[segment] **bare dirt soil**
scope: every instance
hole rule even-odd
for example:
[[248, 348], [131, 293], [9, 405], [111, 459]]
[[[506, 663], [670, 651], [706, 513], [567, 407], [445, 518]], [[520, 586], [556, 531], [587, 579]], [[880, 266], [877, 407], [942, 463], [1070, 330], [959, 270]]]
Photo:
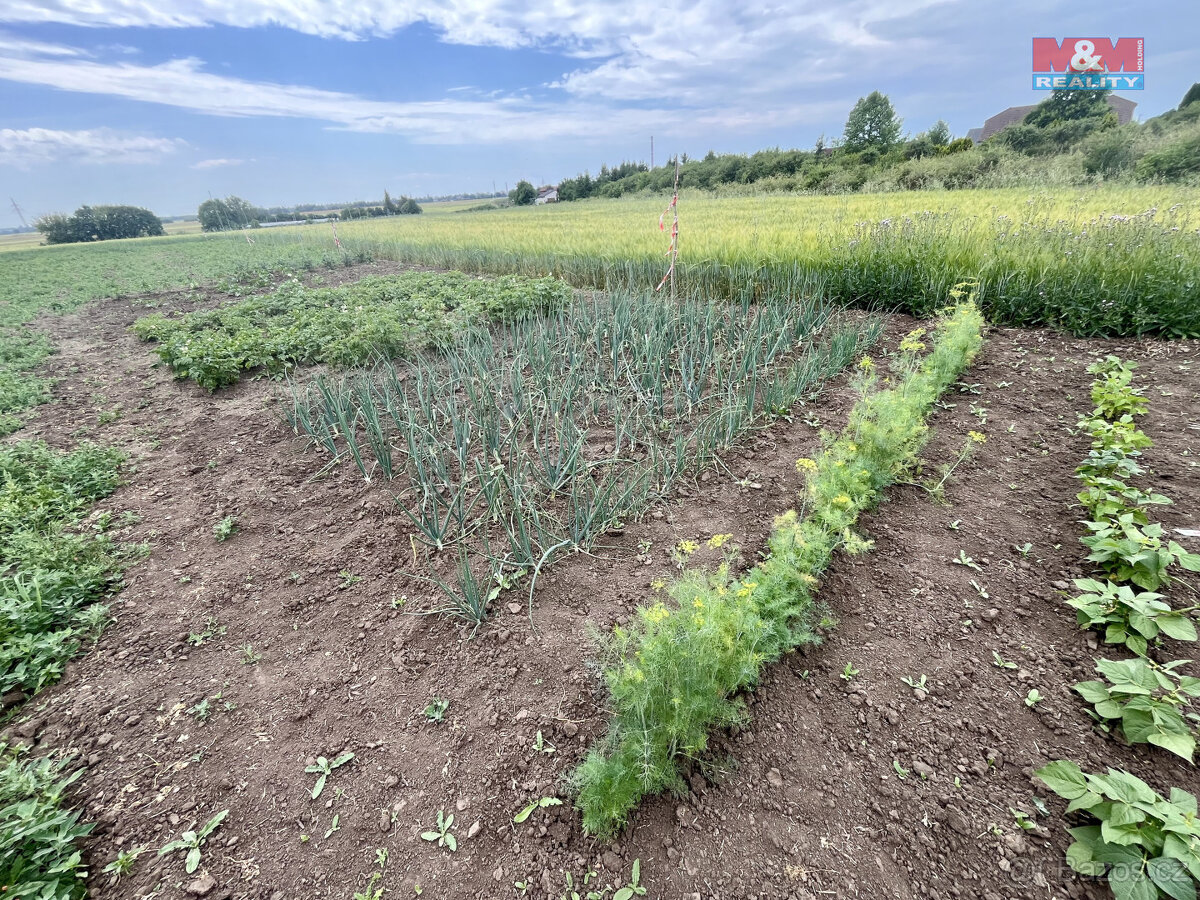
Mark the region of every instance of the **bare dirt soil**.
[[[41, 748], [75, 751], [88, 766], [73, 799], [99, 828], [85, 844], [96, 897], [345, 898], [365, 889], [383, 848], [385, 897], [487, 898], [560, 896], [594, 870], [587, 889], [623, 884], [636, 858], [650, 898], [1046, 898], [1106, 896], [1065, 868], [1063, 805], [1033, 784], [1031, 771], [1052, 758], [1072, 758], [1088, 769], [1124, 766], [1160, 788], [1200, 789], [1195, 768], [1159, 749], [1126, 747], [1094, 730], [1070, 684], [1091, 677], [1096, 640], [1077, 629], [1060, 587], [1086, 572], [1072, 472], [1089, 447], [1073, 426], [1089, 404], [1087, 364], [1110, 351], [1136, 362], [1149, 399], [1150, 483], [1176, 503], [1156, 510], [1168, 527], [1196, 527], [1200, 514], [1200, 343], [1084, 341], [1042, 331], [993, 329], [978, 361], [933, 417], [927, 471], [954, 458], [973, 428], [989, 438], [947, 481], [945, 506], [917, 485], [898, 486], [862, 525], [875, 551], [836, 561], [820, 592], [840, 622], [823, 646], [774, 664], [751, 698], [749, 727], [718, 736], [714, 753], [691, 772], [689, 794], [646, 802], [617, 841], [605, 845], [584, 836], [569, 803], [511, 822], [528, 801], [561, 793], [561, 781], [606, 727], [605, 696], [587, 634], [625, 619], [671, 566], [676, 542], [725, 532], [753, 558], [776, 516], [794, 504], [800, 482], [793, 461], [818, 450], [818, 426], [839, 429], [854, 398], [842, 378], [787, 420], [749, 437], [725, 463], [627, 527], [592, 557], [579, 553], [539, 579], [531, 626], [521, 596], [506, 596], [476, 637], [452, 620], [405, 614], [430, 598], [429, 588], [414, 580], [412, 530], [383, 482], [367, 483], [348, 465], [316, 479], [323, 461], [286, 430], [269, 381], [248, 380], [214, 395], [172, 377], [127, 329], [147, 308], [192, 308], [183, 293], [109, 301], [39, 323], [60, 350], [45, 368], [59, 380], [54, 399], [21, 434], [64, 446], [89, 438], [129, 451], [128, 482], [103, 507], [140, 516], [125, 537], [150, 543], [149, 557], [131, 568], [104, 637], [9, 727]], [[185, 876], [182, 852], [160, 857], [156, 849], [225, 808], [229, 816], [208, 840], [197, 876]], [[314, 802], [308, 764], [345, 750], [355, 752]], [[119, 849], [151, 848], [120, 883], [99, 873]], [[421, 839], [441, 810], [454, 814], [455, 853]], [[422, 714], [433, 697], [450, 701], [442, 724]], [[913, 324], [897, 317], [889, 325], [880, 353]], [[218, 543], [213, 525], [236, 516], [237, 532]], [[1014, 808], [1038, 822], [1036, 832], [1017, 827]], [[1033, 797], [1044, 797], [1052, 816], [1038, 816]], [[1034, 687], [1046, 698], [1031, 708], [1024, 701]], [[962, 550], [979, 568], [955, 564]]]

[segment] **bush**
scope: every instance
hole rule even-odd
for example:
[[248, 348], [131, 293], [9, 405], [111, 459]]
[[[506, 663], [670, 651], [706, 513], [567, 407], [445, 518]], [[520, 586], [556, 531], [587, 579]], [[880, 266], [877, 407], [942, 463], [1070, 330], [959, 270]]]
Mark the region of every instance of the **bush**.
[[1084, 170], [1089, 174], [1107, 176], [1112, 176], [1133, 168], [1136, 157], [1134, 147], [1135, 131], [1131, 128], [1125, 127], [1098, 132], [1090, 136], [1082, 145]]
[[1196, 128], [1167, 143], [1159, 149], [1146, 154], [1136, 165], [1136, 175], [1143, 180], [1176, 180], [1200, 172], [1200, 128]]
[[85, 242], [153, 236], [160, 236], [165, 233], [160, 219], [147, 209], [130, 206], [80, 206], [71, 217], [55, 214], [42, 217], [34, 224], [46, 237], [47, 244], [55, 244]]

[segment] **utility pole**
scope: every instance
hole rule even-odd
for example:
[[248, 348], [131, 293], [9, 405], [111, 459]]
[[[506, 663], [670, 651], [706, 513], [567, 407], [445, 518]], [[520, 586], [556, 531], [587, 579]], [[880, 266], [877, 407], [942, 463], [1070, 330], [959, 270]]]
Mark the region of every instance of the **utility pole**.
[[22, 210], [17, 203], [14, 198], [10, 196], [11, 207], [20, 219], [23, 226], [27, 229], [30, 227], [27, 222]]

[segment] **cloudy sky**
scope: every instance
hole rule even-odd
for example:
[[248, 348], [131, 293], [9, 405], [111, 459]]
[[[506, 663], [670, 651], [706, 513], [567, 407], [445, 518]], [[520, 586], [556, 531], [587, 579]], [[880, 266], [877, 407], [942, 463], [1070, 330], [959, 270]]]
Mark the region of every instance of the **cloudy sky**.
[[811, 147], [819, 135], [838, 137], [854, 100], [876, 88], [890, 95], [909, 132], [921, 132], [941, 116], [958, 136], [1005, 106], [1041, 99], [1030, 87], [1032, 36], [1146, 37], [1146, 90], [1133, 93], [1140, 120], [1174, 106], [1200, 72], [1198, 0], [1108, 0], [1104, 3], [1051, 0], [656, 0], [90, 0], [5, 0], [0, 5], [0, 227], [19, 225], [9, 195], [31, 216], [103, 202], [144, 204], [162, 215], [191, 213], [205, 197], [235, 193], [261, 205], [379, 198], [385, 187], [397, 196], [502, 189], [522, 178], [541, 184], [624, 159], [648, 160], [651, 134], [659, 161], [673, 152], [747, 152], [766, 146]]

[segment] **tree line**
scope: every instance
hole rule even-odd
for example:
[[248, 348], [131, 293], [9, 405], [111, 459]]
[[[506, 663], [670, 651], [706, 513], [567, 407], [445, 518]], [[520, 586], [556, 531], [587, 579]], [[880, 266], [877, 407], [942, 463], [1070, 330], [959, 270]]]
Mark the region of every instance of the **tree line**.
[[[1011, 125], [978, 146], [966, 136], [955, 139], [944, 120], [916, 136], [902, 137], [902, 122], [888, 97], [877, 91], [859, 99], [849, 114], [839, 140], [827, 143], [823, 135], [811, 150], [771, 148], [746, 155], [709, 152], [699, 160], [680, 154], [680, 186], [715, 191], [730, 186], [760, 183], [775, 190], [831, 193], [864, 190], [985, 187], [1001, 168], [1026, 172], [1034, 181], [1060, 157], [1069, 157], [1069, 167], [1081, 179], [1124, 177], [1146, 180], [1178, 180], [1200, 176], [1200, 83], [1188, 90], [1178, 108], [1140, 124], [1121, 125], [1101, 91], [1055, 91], [1019, 123]], [[558, 200], [567, 201], [597, 197], [619, 197], [629, 193], [670, 191], [675, 178], [675, 157], [652, 170], [643, 163], [625, 161], [611, 168], [605, 165], [595, 177], [586, 172], [558, 183]]]
[[153, 236], [159, 236], [165, 234], [162, 221], [152, 212], [143, 208], [125, 205], [111, 205], [89, 206], [80, 206], [72, 215], [51, 214], [40, 217], [35, 223], [36, 229], [44, 235], [48, 244], [58, 244]]

